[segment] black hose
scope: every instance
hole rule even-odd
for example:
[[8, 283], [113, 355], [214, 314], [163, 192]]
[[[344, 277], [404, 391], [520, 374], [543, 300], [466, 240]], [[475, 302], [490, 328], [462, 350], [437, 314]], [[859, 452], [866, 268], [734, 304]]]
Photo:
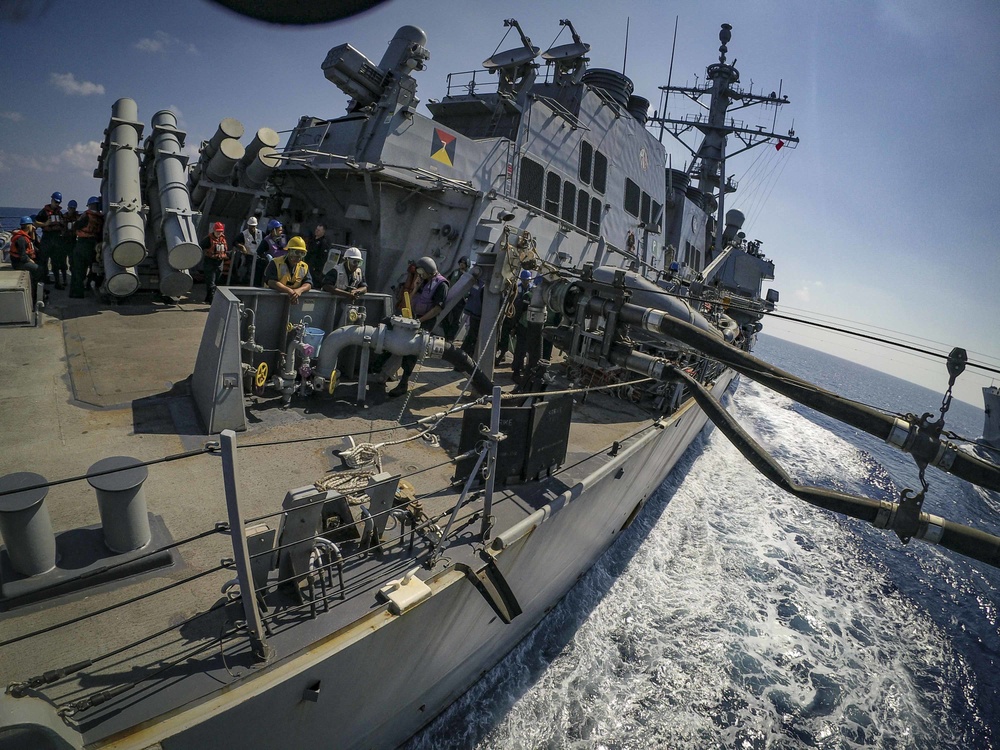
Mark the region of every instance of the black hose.
[[[875, 524], [880, 515], [886, 523], [876, 525], [881, 528], [888, 526], [889, 520], [897, 518], [898, 503], [883, 502], [829, 490], [796, 484], [785, 472], [742, 428], [711, 394], [700, 383], [678, 368], [669, 367], [666, 372], [685, 381], [698, 405], [715, 425], [762, 474], [784, 490], [812, 505]], [[913, 537], [934, 543], [960, 554], [1000, 568], [1000, 537], [951, 521], [922, 513]], [[935, 541], [933, 532], [941, 528], [940, 538]]]
[[[704, 333], [696, 327], [663, 314], [657, 314], [654, 332], [677, 339], [771, 389], [837, 420], [887, 441], [895, 426], [895, 418], [819, 387]], [[1000, 467], [963, 452], [952, 451], [953, 459], [950, 467], [937, 466], [975, 485], [1000, 492]], [[917, 430], [907, 440], [905, 450], [926, 463], [933, 464], [941, 448], [941, 440], [925, 431]], [[619, 320], [651, 330], [646, 321], [649, 309], [625, 303], [619, 311]], [[590, 306], [596, 312], [603, 312], [610, 300], [591, 299]]]
[[493, 383], [482, 371], [477, 368], [475, 363], [469, 355], [453, 343], [447, 343], [442, 358], [449, 363], [467, 373], [473, 374], [471, 385], [479, 395], [488, 395], [492, 393]]

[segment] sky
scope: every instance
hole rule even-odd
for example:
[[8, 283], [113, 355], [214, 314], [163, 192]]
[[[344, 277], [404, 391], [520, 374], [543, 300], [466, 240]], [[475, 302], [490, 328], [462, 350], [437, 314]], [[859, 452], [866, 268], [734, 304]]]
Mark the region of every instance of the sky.
[[[781, 313], [858, 329], [943, 352], [960, 345], [974, 361], [1000, 369], [1000, 256], [997, 245], [999, 141], [994, 135], [1000, 107], [1000, 6], [995, 0], [783, 0], [615, 0], [509, 0], [500, 6], [472, 0], [389, 0], [351, 19], [309, 27], [282, 27], [245, 18], [205, 0], [173, 0], [169, 3], [106, 0], [89, 7], [60, 0], [3, 0], [0, 4], [0, 34], [7, 52], [0, 66], [0, 89], [11, 94], [0, 103], [0, 206], [42, 206], [55, 189], [81, 203], [100, 189], [92, 174], [113, 103], [121, 97], [135, 98], [146, 136], [155, 111], [174, 110], [192, 156], [226, 116], [242, 121], [249, 136], [262, 125], [287, 132], [303, 114], [326, 118], [343, 115], [347, 97], [325, 79], [320, 66], [329, 48], [348, 41], [376, 64], [397, 27], [411, 23], [425, 30], [431, 55], [426, 71], [417, 74], [419, 99], [443, 98], [447, 73], [477, 69], [501, 44], [504, 18], [516, 18], [536, 46], [546, 49], [555, 39], [567, 17], [590, 48], [591, 67], [622, 68], [628, 23], [627, 75], [658, 110], [660, 85], [667, 84], [675, 19], [678, 29], [671, 84], [703, 84], [706, 66], [717, 61], [720, 23], [733, 25], [728, 60], [740, 70], [742, 88], [765, 93], [779, 89], [790, 98], [774, 125], [779, 133], [793, 127], [802, 143], [776, 152], [766, 145], [731, 159], [727, 169], [741, 184], [727, 204], [747, 213], [746, 231], [776, 264], [776, 280], [765, 285], [779, 290]], [[948, 381], [944, 363], [769, 317], [765, 332], [874, 367], [943, 393]], [[969, 368], [955, 384], [955, 397], [981, 407], [980, 388], [1000, 378]], [[688, 154], [665, 136], [674, 166], [683, 165]], [[666, 109], [674, 115], [682, 109], [673, 99]], [[756, 125], [752, 109], [739, 114]], [[773, 110], [759, 120], [770, 128]], [[519, 46], [513, 33], [503, 47]]]

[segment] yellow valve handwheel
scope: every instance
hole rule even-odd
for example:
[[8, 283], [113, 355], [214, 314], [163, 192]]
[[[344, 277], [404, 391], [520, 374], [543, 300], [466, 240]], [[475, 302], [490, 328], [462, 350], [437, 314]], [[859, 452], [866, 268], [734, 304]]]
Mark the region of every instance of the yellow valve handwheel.
[[406, 318], [413, 318], [411, 303], [409, 292], [404, 292], [403, 297], [403, 304], [401, 312], [402, 316]]
[[262, 362], [256, 369], [254, 383], [257, 388], [263, 388], [267, 381], [268, 377], [268, 367], [266, 362]]
[[333, 395], [336, 386], [337, 376], [337, 372], [335, 369], [331, 374], [328, 385], [328, 394]]

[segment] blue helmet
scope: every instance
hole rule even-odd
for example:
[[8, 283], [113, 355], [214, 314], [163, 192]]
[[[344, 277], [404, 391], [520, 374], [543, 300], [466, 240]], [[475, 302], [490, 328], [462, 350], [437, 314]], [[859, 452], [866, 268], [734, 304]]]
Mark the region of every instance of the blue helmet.
[[68, 203], [68, 207], [71, 208], [77, 208], [78, 204], [76, 200], [70, 200]]
[[57, 202], [62, 202], [62, 196], [61, 192], [55, 191], [57, 192], [52, 193], [51, 198], [53, 200]]
[[33, 225], [34, 221], [32, 217], [28, 216], [22, 216], [20, 220], [20, 226], [29, 225]]
[[88, 206], [93, 205], [97, 205], [99, 206], [101, 201], [99, 196], [91, 196], [87, 202]]
[[273, 219], [268, 222], [267, 227], [268, 231], [278, 228], [282, 228], [282, 223], [275, 219]]

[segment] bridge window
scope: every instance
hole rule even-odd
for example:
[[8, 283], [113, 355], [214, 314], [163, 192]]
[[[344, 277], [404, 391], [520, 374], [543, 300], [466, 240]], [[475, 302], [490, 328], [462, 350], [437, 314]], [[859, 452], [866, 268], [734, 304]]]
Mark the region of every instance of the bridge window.
[[602, 194], [606, 192], [607, 173], [608, 167], [607, 157], [598, 150], [595, 153], [594, 159], [593, 182], [593, 186], [596, 191]]
[[626, 178], [625, 184], [624, 203], [624, 207], [625, 211], [633, 216], [638, 218], [640, 211], [640, 198], [641, 192], [639, 186], [630, 179]]
[[588, 211], [590, 204], [590, 196], [585, 190], [579, 190], [577, 194], [576, 226], [583, 231], [588, 231]]
[[518, 199], [524, 202], [539, 208], [543, 207], [542, 199], [544, 176], [544, 170], [543, 166], [525, 157], [521, 161], [520, 182], [518, 190]]
[[545, 205], [544, 210], [548, 213], [558, 217], [559, 212], [561, 193], [561, 178], [551, 171], [546, 174], [546, 184]]
[[581, 141], [580, 153], [579, 176], [580, 181], [584, 184], [590, 184], [591, 179], [594, 150], [592, 146], [587, 141]]
[[600, 199], [594, 196], [591, 201], [589, 230], [590, 234], [597, 235], [600, 233], [600, 224], [603, 205]]
[[562, 220], [573, 223], [576, 206], [576, 188], [574, 184], [567, 180], [564, 184], [564, 189], [561, 216]]
[[640, 219], [644, 224], [649, 225], [650, 221], [651, 198], [648, 193], [643, 191], [641, 195], [641, 202]]

